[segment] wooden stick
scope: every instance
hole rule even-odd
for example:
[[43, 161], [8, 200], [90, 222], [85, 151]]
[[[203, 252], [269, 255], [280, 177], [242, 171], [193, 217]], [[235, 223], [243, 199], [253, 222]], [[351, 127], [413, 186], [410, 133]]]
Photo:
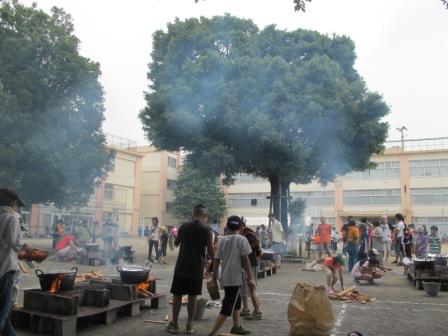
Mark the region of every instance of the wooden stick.
[[338, 293], [337, 294], [338, 297], [341, 297], [345, 296], [350, 293], [357, 288], [354, 286], [352, 286]]
[[145, 323], [149, 323], [162, 324], [166, 324], [167, 322], [168, 321], [164, 321], [158, 320], [160, 321], [152, 320], [144, 320]]

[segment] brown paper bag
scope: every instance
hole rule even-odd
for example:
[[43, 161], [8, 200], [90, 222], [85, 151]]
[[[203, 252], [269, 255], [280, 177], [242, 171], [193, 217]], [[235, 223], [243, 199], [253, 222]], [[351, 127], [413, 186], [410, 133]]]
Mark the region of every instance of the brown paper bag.
[[220, 299], [220, 295], [218, 286], [216, 281], [211, 280], [207, 282], [207, 289], [210, 295], [211, 299], [211, 300], [215, 301]]
[[326, 336], [330, 335], [334, 321], [332, 306], [326, 294], [324, 285], [316, 287], [303, 283], [298, 283], [295, 288], [288, 307], [288, 320], [290, 324], [290, 336]]

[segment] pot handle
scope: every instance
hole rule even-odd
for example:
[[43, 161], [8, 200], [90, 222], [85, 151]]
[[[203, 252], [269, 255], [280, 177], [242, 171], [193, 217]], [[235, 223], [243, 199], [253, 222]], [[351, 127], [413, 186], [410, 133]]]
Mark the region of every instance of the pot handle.
[[44, 273], [42, 270], [38, 269], [36, 269], [35, 272], [36, 276], [40, 278]]
[[76, 274], [78, 272], [78, 268], [75, 266], [71, 268], [70, 271], [74, 271]]
[[119, 264], [119, 266], [117, 266], [117, 270], [118, 272], [122, 272], [122, 268]]

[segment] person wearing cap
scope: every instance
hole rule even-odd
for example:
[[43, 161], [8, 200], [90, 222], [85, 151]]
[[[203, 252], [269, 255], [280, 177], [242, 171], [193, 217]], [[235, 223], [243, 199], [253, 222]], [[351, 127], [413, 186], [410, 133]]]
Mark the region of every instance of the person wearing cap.
[[237, 335], [247, 335], [251, 333], [240, 325], [241, 295], [241, 287], [243, 284], [243, 274], [245, 274], [248, 286], [252, 292], [256, 286], [251, 270], [249, 256], [252, 252], [252, 249], [247, 238], [239, 234], [240, 228], [243, 222], [241, 218], [237, 216], [230, 216], [227, 221], [226, 225], [229, 234], [221, 238], [219, 242], [214, 265], [213, 280], [217, 287], [218, 268], [221, 264], [221, 274], [220, 281], [221, 285], [224, 289], [224, 297], [221, 310], [209, 335], [210, 336], [215, 336], [223, 325], [227, 318], [232, 316], [233, 322], [233, 326], [230, 333]]
[[[344, 290], [343, 277], [343, 269], [342, 269], [345, 265], [345, 259], [342, 253], [339, 253], [337, 256], [320, 259], [316, 263], [322, 264], [323, 267], [326, 274], [327, 287], [326, 290], [328, 294], [334, 294], [336, 291], [334, 286], [339, 279], [341, 290]], [[335, 273], [338, 271], [339, 274]]]
[[27, 253], [31, 252], [31, 248], [27, 245], [23, 243], [18, 212], [20, 207], [25, 205], [16, 192], [2, 187], [0, 190], [0, 304], [0, 334], [7, 336], [15, 336], [16, 334], [10, 320], [10, 315], [12, 296], [12, 290], [16, 274], [19, 270], [18, 261], [18, 252], [25, 249]]

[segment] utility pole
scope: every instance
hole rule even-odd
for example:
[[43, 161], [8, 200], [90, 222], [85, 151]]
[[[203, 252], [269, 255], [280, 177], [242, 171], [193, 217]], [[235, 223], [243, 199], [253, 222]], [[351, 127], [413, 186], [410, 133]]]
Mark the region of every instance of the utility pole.
[[409, 130], [404, 126], [400, 127], [398, 127], [395, 129], [401, 133], [401, 143], [402, 149], [404, 152], [404, 131], [405, 131]]

